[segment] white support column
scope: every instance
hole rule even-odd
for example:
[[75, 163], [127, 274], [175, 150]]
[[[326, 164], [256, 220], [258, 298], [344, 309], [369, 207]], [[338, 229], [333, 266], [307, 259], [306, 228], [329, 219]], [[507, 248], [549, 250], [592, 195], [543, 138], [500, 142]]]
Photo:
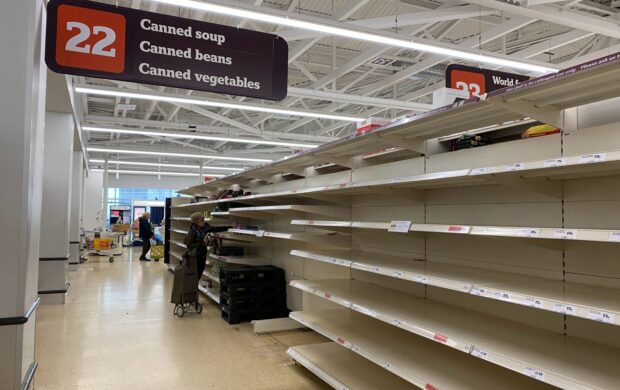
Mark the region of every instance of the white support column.
[[70, 257], [69, 262], [70, 266], [75, 265], [80, 263], [80, 245], [82, 209], [83, 187], [83, 169], [84, 165], [82, 152], [76, 150], [73, 154], [71, 186], [71, 203], [70, 226], [69, 240], [70, 248]]
[[0, 245], [2, 252], [0, 279], [0, 370], [0, 389], [30, 389], [36, 371], [35, 350], [35, 333], [36, 311], [38, 304], [37, 284], [38, 280], [39, 236], [41, 215], [46, 69], [43, 61], [44, 55], [45, 17], [44, 0], [21, 1], [1, 0], [0, 5], [0, 50], [3, 54], [0, 76], [1, 95], [0, 114], [0, 163], [2, 170], [0, 177]]
[[109, 177], [109, 161], [106, 155], [104, 166], [103, 181], [102, 204], [100, 226], [101, 230], [105, 230], [107, 226], [108, 202]]
[[44, 155], [43, 188], [43, 197], [44, 201], [42, 205], [40, 232], [39, 276], [38, 287], [42, 303], [52, 303], [59, 304], [64, 303], [68, 287], [67, 278], [67, 270], [70, 254], [70, 231], [72, 164], [73, 154], [74, 121], [71, 114], [46, 112]]
[[204, 164], [203, 161], [200, 161], [199, 164], [199, 184], [203, 184], [204, 183], [204, 179], [203, 168]]

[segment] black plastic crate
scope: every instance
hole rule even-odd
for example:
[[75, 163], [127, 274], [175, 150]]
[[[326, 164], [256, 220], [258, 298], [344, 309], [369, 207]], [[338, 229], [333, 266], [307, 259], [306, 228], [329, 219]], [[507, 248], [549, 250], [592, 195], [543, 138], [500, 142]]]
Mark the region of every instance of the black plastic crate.
[[215, 254], [221, 256], [243, 256], [244, 252], [244, 248], [240, 246], [221, 246], [219, 247], [215, 247], [214, 250]]
[[229, 312], [226, 308], [222, 307], [221, 316], [227, 323], [232, 324], [238, 324], [244, 322], [248, 322], [254, 320], [258, 320], [274, 318], [279, 318], [288, 317], [289, 310], [285, 308], [284, 309], [280, 308], [272, 309], [243, 311]]
[[220, 306], [230, 312], [253, 310], [260, 310], [278, 308], [286, 308], [286, 295], [280, 294], [282, 295], [259, 296], [236, 298], [231, 297], [226, 293], [220, 293]]
[[266, 283], [240, 283], [230, 284], [222, 283], [220, 284], [221, 292], [226, 293], [231, 297], [235, 298], [239, 297], [258, 296], [286, 294], [286, 285], [283, 280], [282, 282]]
[[257, 283], [280, 282], [284, 283], [284, 272], [282, 269], [272, 266], [262, 266], [258, 267], [229, 268], [225, 267], [220, 268], [220, 280], [222, 283], [230, 286], [236, 284]]

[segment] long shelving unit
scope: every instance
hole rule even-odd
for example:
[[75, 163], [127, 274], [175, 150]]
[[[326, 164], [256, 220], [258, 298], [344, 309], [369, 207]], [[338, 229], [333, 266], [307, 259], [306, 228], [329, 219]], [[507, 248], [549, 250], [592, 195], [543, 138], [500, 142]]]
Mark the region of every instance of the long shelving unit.
[[[334, 341], [330, 344], [290, 348], [288, 355], [337, 389], [391, 388], [462, 389], [620, 389], [620, 264], [617, 260], [620, 238], [620, 140], [616, 135], [620, 119], [616, 109], [620, 76], [620, 54], [611, 56], [469, 100], [404, 119], [364, 135], [357, 134], [283, 159], [180, 191], [197, 198], [191, 203], [172, 205], [173, 218], [187, 218], [195, 210], [227, 219], [242, 227], [250, 220], [253, 227], [232, 229], [216, 236], [251, 247], [264, 261], [285, 268], [288, 281], [287, 297], [292, 319]], [[467, 150], [449, 151], [441, 137], [472, 132], [491, 126], [506, 128], [527, 119], [560, 127], [560, 134], [503, 142]], [[235, 184], [252, 195], [223, 199], [206, 199], [210, 195], [223, 193]]]
[[460, 353], [409, 333], [405, 331], [349, 310], [335, 310], [292, 312], [290, 317], [379, 366], [408, 382], [422, 389], [529, 389], [552, 389], [549, 385], [519, 374], [510, 372], [477, 359]]
[[294, 287], [336, 303], [347, 308], [476, 357], [520, 373], [534, 368], [546, 382], [561, 388], [584, 389], [613, 388], [620, 380], [616, 362], [620, 360], [620, 350], [546, 331], [530, 328], [519, 324], [417, 297], [372, 284], [353, 280], [324, 280], [304, 281], [291, 281]]
[[292, 250], [292, 255], [318, 261], [414, 282], [501, 301], [602, 322], [620, 326], [620, 289], [539, 278], [531, 276], [432, 262], [428, 262], [370, 253], [335, 251], [306, 251]]
[[343, 349], [335, 342], [295, 346], [288, 349], [287, 354], [299, 364], [303, 366], [337, 390], [357, 389], [362, 390], [374, 390], [382, 388], [393, 390], [411, 390], [411, 385], [407, 382], [372, 363], [349, 350]]
[[[449, 224], [423, 224], [411, 222], [407, 232], [434, 233], [457, 234], [464, 234], [486, 236], [541, 239], [590, 241], [603, 242], [620, 242], [620, 230], [598, 229], [549, 228], [539, 227], [518, 227], [496, 226], [474, 226]], [[310, 226], [338, 230], [349, 228], [382, 230], [388, 232], [392, 222], [335, 221], [309, 220], [291, 220], [292, 225]]]

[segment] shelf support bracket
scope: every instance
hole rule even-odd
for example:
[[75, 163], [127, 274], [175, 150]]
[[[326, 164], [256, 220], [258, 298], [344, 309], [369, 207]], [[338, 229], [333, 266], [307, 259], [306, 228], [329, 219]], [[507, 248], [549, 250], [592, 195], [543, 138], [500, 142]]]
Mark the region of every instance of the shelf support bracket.
[[339, 156], [331, 154], [323, 154], [316, 156], [318, 160], [323, 162], [326, 163], [331, 163], [335, 164], [352, 169], [353, 167], [353, 163], [351, 158], [347, 156]]
[[559, 199], [561, 199], [563, 195], [563, 190], [560, 182], [552, 182], [544, 178], [539, 178], [525, 179], [521, 177], [511, 176], [492, 176], [488, 181], [511, 187], [522, 188], [527, 190], [533, 192]]
[[492, 103], [510, 111], [533, 118], [547, 124], [553, 125], [561, 129], [564, 129], [563, 110], [561, 109], [550, 107], [539, 107], [526, 100], [520, 100], [506, 101], [504, 96], [499, 99], [490, 100]]
[[378, 139], [388, 144], [393, 146], [402, 148], [422, 154], [426, 154], [426, 143], [424, 139], [416, 138], [406, 139], [401, 136], [393, 134], [389, 134], [385, 135], [379, 135]]

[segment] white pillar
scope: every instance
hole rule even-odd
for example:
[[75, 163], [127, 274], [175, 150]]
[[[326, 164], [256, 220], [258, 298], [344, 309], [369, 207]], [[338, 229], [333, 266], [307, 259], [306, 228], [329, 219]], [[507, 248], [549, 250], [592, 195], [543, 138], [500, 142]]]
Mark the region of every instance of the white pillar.
[[107, 226], [108, 200], [109, 178], [109, 161], [107, 155], [105, 158], [103, 178], [102, 204], [102, 208], [101, 229], [104, 230]]
[[100, 226], [100, 219], [98, 219], [102, 209], [103, 183], [103, 172], [97, 172], [90, 170], [84, 181], [84, 189], [83, 202], [84, 208], [82, 216], [83, 220], [82, 224], [85, 230], [91, 231]]
[[39, 237], [41, 210], [46, 74], [43, 45], [45, 30], [43, 0], [22, 1], [0, 0], [0, 50], [2, 54], [0, 78], [0, 165], [2, 169], [0, 176], [0, 247], [2, 251], [0, 281], [0, 389], [19, 389], [30, 386], [37, 366], [35, 360], [35, 331], [39, 254]]
[[68, 288], [67, 275], [67, 270], [70, 254], [70, 228], [72, 163], [73, 155], [74, 123], [72, 114], [49, 112], [46, 115], [45, 131], [43, 185], [43, 201], [41, 218], [39, 279], [38, 286], [42, 303], [64, 303]]
[[84, 168], [83, 154], [79, 151], [75, 151], [73, 154], [72, 173], [71, 184], [71, 199], [70, 226], [69, 236], [70, 254], [69, 264], [72, 265], [79, 264], [80, 260], [80, 248], [82, 208], [83, 200], [83, 172]]

